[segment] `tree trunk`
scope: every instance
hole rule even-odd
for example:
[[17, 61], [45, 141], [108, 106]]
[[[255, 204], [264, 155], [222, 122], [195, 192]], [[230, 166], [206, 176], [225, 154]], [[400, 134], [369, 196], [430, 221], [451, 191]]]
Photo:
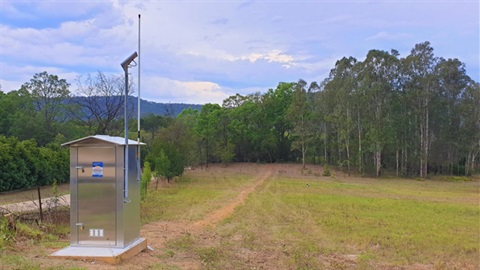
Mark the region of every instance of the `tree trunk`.
[[427, 102], [425, 112], [426, 113], [425, 138], [425, 154], [424, 152], [425, 159], [424, 164], [424, 168], [423, 173], [424, 171], [424, 176], [427, 177], [428, 175], [428, 166], [429, 148], [429, 121], [428, 104], [428, 100]]
[[424, 144], [424, 133], [423, 122], [421, 122], [420, 125], [420, 166], [419, 175], [421, 179], [423, 176], [423, 164], [424, 158], [423, 154]]
[[347, 138], [346, 142], [346, 146], [347, 162], [347, 166], [348, 174], [350, 177], [350, 158], [349, 145], [349, 141]]
[[306, 167], [305, 161], [306, 151], [305, 142], [306, 141], [302, 140], [302, 157], [303, 169], [307, 168]]
[[208, 164], [209, 160], [208, 162], [209, 156], [209, 141], [207, 138], [206, 143], [206, 168], [208, 168]]
[[42, 207], [41, 196], [40, 185], [37, 185], [38, 198], [39, 210], [40, 217], [40, 221], [43, 222], [43, 214]]
[[475, 152], [472, 154], [471, 165], [471, 173], [474, 174], [475, 172], [475, 162], [476, 156], [478, 153], [479, 152]]
[[470, 161], [471, 159], [472, 153], [469, 151], [467, 154], [464, 169], [465, 176], [469, 176]]
[[325, 134], [324, 139], [324, 162], [325, 164], [328, 163], [327, 160], [327, 127], [325, 122], [324, 124], [324, 133], [325, 131], [324, 136]]
[[376, 176], [379, 177], [381, 173], [381, 151], [377, 150], [374, 155], [375, 155], [376, 171]]
[[338, 157], [337, 155], [337, 160], [341, 161], [342, 159], [342, 152], [341, 141], [339, 132], [337, 132], [337, 143], [338, 143], [337, 147]]
[[358, 171], [361, 175], [362, 171], [362, 145], [361, 132], [360, 115], [358, 112], [358, 146]]
[[399, 177], [399, 150], [397, 147], [396, 152], [396, 177]]

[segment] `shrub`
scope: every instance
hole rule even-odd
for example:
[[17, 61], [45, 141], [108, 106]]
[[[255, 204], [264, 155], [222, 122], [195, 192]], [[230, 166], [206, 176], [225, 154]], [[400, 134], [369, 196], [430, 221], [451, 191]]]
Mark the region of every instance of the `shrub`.
[[329, 169], [328, 164], [325, 164], [323, 167], [323, 176], [331, 176], [330, 170]]
[[152, 176], [152, 174], [149, 162], [145, 162], [144, 165], [144, 170], [141, 179], [141, 189], [140, 191], [141, 195], [141, 199], [142, 201], [146, 198], [148, 186], [151, 180]]
[[14, 241], [15, 232], [8, 220], [5, 216], [0, 216], [0, 251], [1, 251], [7, 247], [8, 245]]

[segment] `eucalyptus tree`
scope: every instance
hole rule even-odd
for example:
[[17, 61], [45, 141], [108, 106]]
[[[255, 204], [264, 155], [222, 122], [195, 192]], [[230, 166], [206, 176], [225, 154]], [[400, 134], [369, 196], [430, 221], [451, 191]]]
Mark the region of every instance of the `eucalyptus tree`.
[[263, 161], [274, 162], [277, 144], [276, 143], [277, 134], [273, 127], [273, 119], [269, 118], [266, 112], [267, 106], [263, 102], [263, 96], [259, 92], [244, 96], [236, 95], [225, 100], [224, 105], [229, 112], [230, 120], [228, 127], [231, 141], [234, 146], [236, 159], [240, 161]]
[[199, 112], [195, 109], [189, 108], [184, 110], [175, 118], [175, 122], [179, 122], [183, 124], [187, 130], [185, 138], [189, 141], [187, 143], [191, 149], [188, 149], [186, 154], [185, 164], [191, 166], [195, 166], [200, 165], [203, 157], [202, 154], [202, 139], [199, 133], [198, 123], [199, 117]]
[[[0, 91], [0, 113], [0, 134], [7, 136], [15, 136], [21, 139], [30, 139], [34, 133], [31, 134], [30, 131], [38, 132], [38, 129], [33, 128], [35, 123], [36, 114], [37, 114], [33, 104], [33, 99], [28, 91], [24, 89], [20, 89], [20, 90], [4, 93]], [[31, 124], [31, 129], [22, 130], [20, 127], [27, 127]], [[23, 126], [24, 123], [28, 124], [27, 126]]]
[[3, 111], [5, 118], [2, 117], [6, 124], [5, 128], [9, 130], [4, 134], [8, 136], [14, 136], [22, 140], [35, 139], [39, 144], [44, 145], [50, 142], [55, 138], [50, 136], [52, 135], [44, 128], [42, 116], [35, 108], [32, 95], [24, 88], [19, 89], [21, 90], [9, 92], [5, 97], [5, 102], [7, 103], [2, 104]]
[[176, 118], [178, 119], [173, 119], [172, 123], [165, 127], [159, 130], [157, 140], [172, 145], [178, 152], [182, 158], [183, 162], [186, 166], [194, 166], [198, 164], [198, 157], [196, 149], [196, 137], [192, 128], [185, 122], [180, 118]]
[[480, 83], [472, 81], [470, 81], [461, 96], [461, 104], [459, 109], [461, 117], [460, 132], [459, 143], [465, 152], [465, 174], [468, 175], [475, 173], [475, 167], [478, 166], [478, 162], [476, 162], [476, 158], [480, 155]]
[[310, 140], [311, 150], [306, 153], [310, 153], [314, 164], [316, 163], [318, 158], [320, 163], [324, 162], [322, 156], [324, 157], [325, 152], [325, 148], [323, 144], [324, 124], [324, 118], [322, 112], [322, 106], [320, 97], [322, 92], [322, 85], [314, 81], [309, 84], [307, 95], [307, 101], [308, 107], [310, 111], [310, 120], [311, 136]]
[[[441, 169], [444, 170], [444, 164], [448, 164], [450, 174], [454, 164], [457, 164], [459, 160], [463, 159], [466, 152], [464, 148], [465, 144], [459, 141], [464, 130], [461, 127], [465, 119], [462, 119], [461, 107], [462, 103], [462, 94], [466, 94], [466, 89], [471, 80], [466, 74], [465, 65], [457, 59], [447, 59], [439, 58], [438, 62], [435, 67], [435, 74], [437, 77], [438, 85], [432, 105], [433, 112], [431, 118], [431, 131], [435, 138], [431, 143], [431, 153], [432, 155], [430, 167], [436, 171]], [[474, 113], [475, 109], [471, 111]]]
[[275, 90], [269, 89], [262, 97], [261, 103], [263, 112], [266, 118], [269, 121], [268, 126], [273, 129], [275, 138], [275, 150], [274, 157], [275, 161], [286, 161], [290, 159], [291, 140], [289, 135], [293, 127], [292, 123], [286, 117], [286, 113], [292, 101], [295, 83], [290, 83], [280, 82]]
[[30, 92], [33, 98], [35, 108], [41, 115], [40, 119], [48, 137], [39, 140], [40, 145], [44, 145], [50, 141], [49, 139], [54, 138], [58, 130], [56, 124], [65, 120], [66, 120], [65, 105], [65, 100], [70, 96], [69, 85], [65, 79], [61, 79], [56, 75], [49, 74], [45, 71], [40, 73], [36, 73], [30, 81], [22, 85], [22, 88]]
[[159, 130], [162, 128], [168, 127], [174, 120], [174, 118], [160, 115], [156, 115], [151, 113], [146, 115], [141, 118], [141, 125], [146, 132], [150, 133], [150, 140], [153, 141], [155, 140], [155, 135], [158, 134]]
[[239, 94], [237, 94], [224, 100], [222, 107], [229, 111], [230, 117], [230, 121], [228, 125], [228, 129], [231, 135], [231, 140], [234, 145], [234, 151], [236, 156], [239, 161], [248, 161], [249, 155], [252, 151], [251, 142], [247, 137], [249, 133], [249, 120], [252, 120], [253, 116], [251, 114], [253, 104], [247, 96], [243, 96]]
[[384, 51], [374, 50], [370, 50], [366, 58], [361, 65], [362, 67], [358, 77], [360, 84], [359, 90], [368, 105], [364, 107], [366, 122], [366, 138], [368, 143], [369, 149], [373, 154], [375, 172], [376, 176], [380, 176], [382, 164], [382, 153], [385, 147], [388, 143], [392, 143], [391, 138], [394, 138], [391, 125], [390, 118], [391, 103], [395, 80], [399, 71], [399, 61], [396, 56]]
[[418, 150], [420, 154], [419, 163], [419, 177], [425, 177], [428, 173], [428, 162], [431, 140], [430, 119], [431, 111], [430, 104], [435, 95], [435, 91], [437, 87], [435, 72], [435, 67], [439, 59], [434, 56], [433, 49], [428, 41], [415, 45], [410, 54], [406, 58], [404, 62], [407, 79], [405, 89], [408, 92], [411, 99], [411, 104], [415, 109], [414, 113], [417, 120], [417, 124], [419, 140], [419, 146]]
[[353, 109], [355, 100], [354, 96], [357, 82], [355, 67], [358, 61], [352, 57], [347, 58], [345, 57], [335, 63], [335, 67], [330, 71], [330, 75], [325, 82], [324, 106], [328, 107], [328, 113], [324, 118], [331, 126], [334, 132], [330, 134], [336, 138], [335, 148], [337, 153], [336, 157], [336, 161], [342, 168], [345, 163], [349, 174], [351, 167], [351, 135], [354, 129], [353, 118], [354, 114]]
[[203, 105], [199, 115], [196, 130], [202, 141], [202, 147], [205, 151], [204, 160], [207, 167], [209, 162], [216, 161], [215, 151], [217, 150], [217, 146], [218, 141], [216, 137], [218, 133], [218, 128], [220, 119], [218, 117], [219, 112], [222, 108], [217, 104], [209, 104], [211, 103]]
[[[108, 76], [99, 71], [95, 76], [88, 74], [85, 78], [81, 77], [77, 77], [77, 89], [74, 95], [69, 102], [73, 105], [70, 111], [71, 115], [88, 129], [90, 133], [113, 135], [118, 135], [122, 133], [123, 129], [123, 122], [125, 94], [125, 86], [124, 79], [120, 76], [112, 75]], [[127, 109], [127, 117], [130, 118], [133, 113], [133, 103]], [[129, 94], [133, 93], [133, 85], [129, 85]], [[127, 99], [128, 104], [132, 103]]]
[[292, 145], [294, 149], [300, 149], [302, 156], [302, 163], [304, 169], [306, 165], [305, 161], [309, 143], [311, 139], [313, 131], [312, 130], [311, 118], [312, 112], [311, 107], [308, 100], [307, 89], [306, 91], [307, 82], [301, 79], [294, 85], [294, 91], [291, 103], [286, 113], [287, 119], [291, 121], [293, 125], [292, 135], [293, 137], [293, 141]]

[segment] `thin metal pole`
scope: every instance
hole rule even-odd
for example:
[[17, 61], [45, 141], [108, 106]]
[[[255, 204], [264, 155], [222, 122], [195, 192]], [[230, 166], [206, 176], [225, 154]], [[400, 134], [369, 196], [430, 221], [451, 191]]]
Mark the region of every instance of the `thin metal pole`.
[[125, 164], [125, 168], [124, 173], [125, 173], [124, 178], [124, 202], [128, 202], [128, 164], [129, 166], [128, 157], [128, 128], [127, 109], [128, 89], [128, 65], [126, 69], [125, 67], [125, 87], [124, 108], [125, 129], [125, 154], [124, 152], [125, 161], [124, 159]]
[[125, 132], [125, 137], [124, 160], [125, 163], [124, 168], [124, 202], [131, 202], [128, 198], [128, 178], [129, 180], [128, 173], [129, 160], [128, 143], [128, 126], [127, 111], [128, 89], [128, 68], [131, 62], [138, 56], [137, 52], [135, 52], [120, 64], [121, 65], [125, 73], [125, 87], [124, 106], [124, 110]]
[[141, 129], [140, 126], [141, 111], [140, 84], [140, 57], [141, 53], [140, 48], [140, 44], [141, 14], [138, 14], [138, 67], [138, 100], [137, 109], [138, 113], [137, 126], [138, 124], [137, 133], [137, 181], [140, 181], [141, 177], [141, 167], [140, 138]]

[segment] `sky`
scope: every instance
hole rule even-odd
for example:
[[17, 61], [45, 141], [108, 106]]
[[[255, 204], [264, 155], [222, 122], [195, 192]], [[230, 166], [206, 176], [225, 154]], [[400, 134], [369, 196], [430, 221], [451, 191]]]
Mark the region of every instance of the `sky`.
[[[308, 82], [320, 82], [327, 78], [336, 61], [351, 56], [363, 61], [369, 50], [396, 50], [405, 58], [416, 44], [429, 41], [436, 57], [456, 58], [465, 64], [467, 73], [475, 81], [480, 82], [479, 24], [480, 5], [478, 0], [418, 0], [382, 0], [287, 0], [201, 0], [140, 1], [98, 0], [48, 0], [42, 1], [0, 0], [0, 85], [3, 92], [17, 90], [37, 73], [45, 71], [71, 83], [70, 90], [75, 95], [79, 76], [95, 75], [99, 71], [109, 75], [123, 75], [120, 63], [138, 49], [140, 31], [140, 67], [140, 95], [142, 99], [159, 102], [199, 104], [219, 103], [234, 94], [246, 95], [274, 88], [281, 82], [295, 82], [302, 79]], [[129, 69], [134, 85], [138, 80], [138, 65]]]

